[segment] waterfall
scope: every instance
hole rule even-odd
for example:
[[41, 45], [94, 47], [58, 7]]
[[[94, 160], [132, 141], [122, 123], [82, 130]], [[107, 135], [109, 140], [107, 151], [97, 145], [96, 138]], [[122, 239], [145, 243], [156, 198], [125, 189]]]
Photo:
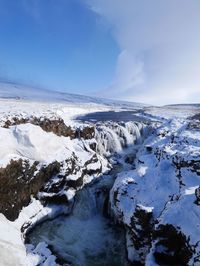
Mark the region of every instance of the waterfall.
[[69, 265], [78, 266], [103, 266], [101, 265], [110, 266], [128, 266], [129, 264], [127, 260], [125, 242], [125, 237], [124, 230], [115, 226], [109, 219], [103, 216], [106, 201], [113, 182], [113, 177], [108, 175], [89, 185], [86, 185], [82, 190], [78, 191], [75, 198], [75, 202], [72, 213], [67, 216], [58, 218], [54, 220], [48, 221], [37, 226], [33, 231], [29, 233], [29, 238], [34, 246], [39, 245], [42, 241], [51, 246], [58, 256], [69, 263]]
[[73, 216], [77, 218], [82, 220], [86, 220], [91, 218], [98, 213], [103, 213], [103, 207], [105, 199], [104, 192], [99, 189], [95, 187], [87, 186], [89, 187], [85, 187], [82, 191], [78, 191], [76, 195], [76, 199], [75, 204], [73, 211]]
[[122, 148], [119, 137], [118, 136], [113, 129], [106, 126], [100, 126], [96, 131], [95, 138], [96, 136], [97, 144], [97, 151], [102, 155], [109, 155], [115, 152], [117, 152], [121, 151]]
[[[119, 227], [112, 222], [112, 210], [110, 210], [109, 193], [113, 185], [113, 183], [118, 173], [129, 166], [125, 165], [125, 158], [129, 151], [133, 156], [137, 149], [138, 145], [142, 143], [144, 132], [148, 128], [144, 123], [134, 122], [102, 122], [96, 124], [95, 131], [95, 138], [97, 145], [96, 152], [103, 157], [108, 157], [112, 155], [119, 159], [118, 164], [113, 164], [113, 169], [106, 175], [102, 175], [101, 178], [95, 179], [89, 184], [84, 186], [81, 190], [77, 191], [72, 211], [68, 216], [60, 217], [54, 220], [43, 223], [36, 227], [29, 235], [30, 242], [35, 246], [43, 242], [52, 247], [55, 253], [62, 259], [66, 261], [71, 265], [76, 266], [99, 266], [103, 265], [108, 266], [128, 266], [125, 235], [124, 228]], [[128, 147], [128, 149], [121, 153], [122, 149]], [[135, 149], [132, 147], [136, 145]]]
[[108, 122], [104, 122], [106, 123], [97, 124], [96, 127], [95, 136], [97, 143], [97, 150], [100, 154], [105, 156], [109, 156], [116, 152], [120, 152], [123, 148], [127, 147], [132, 144], [140, 144], [142, 140], [142, 132], [145, 126], [143, 123], [131, 122], [122, 123]]

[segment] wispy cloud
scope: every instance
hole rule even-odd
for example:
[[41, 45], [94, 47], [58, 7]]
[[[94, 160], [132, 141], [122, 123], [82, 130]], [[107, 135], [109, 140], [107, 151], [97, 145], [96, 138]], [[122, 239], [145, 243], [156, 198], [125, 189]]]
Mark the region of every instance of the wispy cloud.
[[140, 101], [160, 104], [180, 102], [200, 102], [200, 32], [199, 28], [200, 22], [200, 0], [169, 0], [165, 1], [155, 0], [148, 1], [144, 0], [86, 0], [92, 10], [100, 15], [111, 27], [114, 37], [118, 43], [121, 50], [117, 62], [115, 75], [112, 86], [104, 92], [104, 96], [123, 98], [130, 100]]

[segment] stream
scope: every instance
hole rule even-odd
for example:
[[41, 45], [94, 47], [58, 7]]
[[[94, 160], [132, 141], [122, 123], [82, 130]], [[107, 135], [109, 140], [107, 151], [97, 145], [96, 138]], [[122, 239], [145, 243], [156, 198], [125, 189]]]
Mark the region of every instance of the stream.
[[[36, 246], [41, 242], [45, 242], [56, 255], [63, 261], [68, 263], [63, 265], [82, 266], [129, 266], [130, 264], [127, 259], [126, 241], [125, 234], [125, 230], [122, 226], [116, 225], [110, 216], [109, 201], [109, 194], [118, 173], [125, 170], [132, 169], [134, 163], [128, 164], [124, 162], [127, 155], [134, 157], [141, 142], [141, 138], [139, 125], [128, 123], [124, 126], [119, 125], [117, 129], [115, 127], [110, 130], [107, 126], [103, 135], [99, 135], [104, 139], [107, 132], [107, 143], [104, 147], [109, 147], [113, 143], [115, 144], [114, 140], [118, 138], [118, 142], [126, 140], [128, 147], [116, 155], [116, 158], [112, 157], [112, 161], [119, 162], [113, 165], [113, 168], [108, 175], [103, 175], [85, 186], [76, 193], [72, 212], [66, 216], [60, 216], [53, 220], [49, 220], [37, 225], [28, 233], [27, 237], [28, 243], [32, 244]], [[100, 137], [99, 143], [104, 141]], [[119, 131], [114, 132], [115, 129]], [[138, 145], [134, 144], [136, 141]], [[112, 129], [112, 135], [110, 132]]]
[[[62, 216], [52, 220], [46, 221], [36, 226], [28, 235], [29, 242], [35, 246], [41, 242], [46, 242], [56, 253], [62, 260], [69, 262], [69, 265], [78, 266], [128, 266], [125, 239], [125, 233], [123, 228], [114, 224], [108, 215], [108, 202], [109, 192], [113, 185], [115, 173], [111, 175], [106, 175], [86, 186], [76, 194], [75, 201], [72, 213], [67, 216]], [[113, 170], [112, 173], [118, 171], [120, 167], [117, 167], [117, 170]]]

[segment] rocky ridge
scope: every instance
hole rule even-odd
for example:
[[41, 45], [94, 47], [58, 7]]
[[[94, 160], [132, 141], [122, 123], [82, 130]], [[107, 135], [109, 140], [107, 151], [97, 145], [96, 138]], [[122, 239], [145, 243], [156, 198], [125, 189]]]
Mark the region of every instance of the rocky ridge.
[[[65, 124], [63, 119], [55, 120], [40, 118], [20, 119], [14, 118], [5, 122], [3, 127], [7, 130], [11, 130], [20, 145], [26, 141], [25, 146], [39, 145], [34, 143], [36, 136], [29, 137], [27, 130], [26, 125], [30, 124], [35, 125], [30, 127], [30, 133], [35, 129], [37, 134], [37, 127], [42, 128], [41, 134], [45, 136], [50, 132], [59, 137], [70, 138], [69, 143], [73, 142], [76, 147], [81, 144], [81, 155], [75, 151], [68, 153], [60, 158], [54, 158], [49, 162], [43, 162], [39, 160], [31, 159], [21, 155], [19, 158], [13, 159], [4, 167], [0, 167], [0, 175], [1, 185], [0, 194], [1, 198], [0, 211], [10, 220], [14, 221], [18, 216], [22, 208], [28, 205], [32, 197], [36, 197], [45, 204], [67, 204], [73, 197], [75, 191], [79, 189], [91, 179], [100, 175], [112, 167], [107, 160], [101, 156], [106, 152], [111, 154], [128, 145], [127, 141], [136, 141], [139, 136], [142, 126], [139, 129], [137, 124], [128, 125], [132, 131], [128, 132], [125, 124], [122, 126], [110, 122], [106, 127], [109, 132], [109, 134], [114, 127], [115, 129], [111, 135], [104, 132], [104, 136], [101, 135], [102, 129], [106, 126], [84, 126], [73, 129]], [[112, 148], [108, 145], [113, 145]]]

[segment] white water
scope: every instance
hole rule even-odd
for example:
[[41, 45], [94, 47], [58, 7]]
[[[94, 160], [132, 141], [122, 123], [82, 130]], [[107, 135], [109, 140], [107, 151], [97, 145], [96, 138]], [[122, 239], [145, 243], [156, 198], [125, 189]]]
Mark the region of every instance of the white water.
[[122, 151], [122, 149], [134, 144], [140, 144], [142, 140], [142, 132], [145, 127], [145, 125], [141, 123], [132, 122], [120, 123], [110, 122], [106, 122], [102, 125], [97, 125], [95, 136], [98, 146], [97, 145], [97, 150], [100, 154], [105, 156], [109, 156], [114, 153]]
[[[126, 245], [124, 230], [111, 223], [111, 219], [105, 218], [105, 201], [108, 196], [113, 184], [116, 174], [115, 169], [112, 169], [112, 175], [103, 176], [97, 180], [86, 186], [76, 194], [75, 203], [72, 213], [68, 216], [56, 218], [55, 220], [45, 222], [35, 227], [33, 231], [29, 235], [29, 239], [32, 244], [36, 245], [41, 242], [46, 242], [60, 257], [74, 266], [126, 266], [130, 264], [127, 262]], [[131, 151], [132, 153], [136, 152], [136, 144], [140, 144], [142, 140], [142, 131], [145, 125], [132, 122], [118, 124], [109, 122], [97, 127], [95, 136], [97, 141], [98, 146], [97, 151], [104, 156], [109, 156], [114, 153], [121, 153], [119, 160], [122, 164], [126, 154]], [[126, 147], [130, 147], [122, 153], [120, 151]], [[118, 173], [121, 170], [116, 168]]]
[[54, 251], [63, 259], [69, 262], [74, 266], [124, 266], [128, 265], [126, 258], [125, 241], [124, 230], [111, 223], [110, 219], [103, 217], [105, 199], [113, 183], [113, 177], [109, 176], [104, 176], [101, 180], [94, 184], [86, 187], [77, 193], [75, 204], [72, 214], [68, 216], [58, 218], [52, 221], [48, 221], [36, 227], [29, 236], [31, 243], [36, 245], [40, 242], [45, 241], [47, 244], [52, 246]]

